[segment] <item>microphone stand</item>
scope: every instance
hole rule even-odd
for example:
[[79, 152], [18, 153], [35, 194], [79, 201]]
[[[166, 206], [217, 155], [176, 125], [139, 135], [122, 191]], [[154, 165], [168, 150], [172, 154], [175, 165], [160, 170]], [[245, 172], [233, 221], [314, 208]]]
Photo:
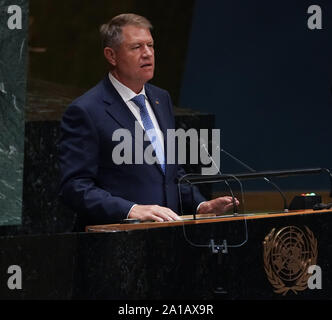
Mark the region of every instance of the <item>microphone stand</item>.
[[[287, 200], [284, 194], [278, 186], [273, 182], [266, 177], [263, 177], [264, 181], [265, 181], [275, 187], [283, 199], [284, 203], [284, 212], [288, 212], [289, 210]], [[258, 172], [252, 168], [234, 156], [226, 151], [225, 149], [221, 149], [219, 148], [221, 152], [225, 153], [228, 156], [236, 162], [238, 163], [247, 169], [251, 172]]]
[[226, 297], [224, 296], [228, 293], [227, 291], [224, 287], [222, 283], [223, 283], [222, 277], [225, 273], [225, 264], [226, 254], [228, 254], [228, 251], [227, 242], [225, 239], [221, 245], [218, 245], [214, 244], [214, 240], [212, 239], [211, 238], [210, 243], [212, 250], [212, 254], [216, 254], [215, 258], [216, 260], [214, 265], [215, 267], [215, 286], [213, 291], [215, 298]]
[[194, 184], [218, 182], [224, 181], [228, 179], [234, 179], [238, 180], [253, 179], [271, 177], [286, 177], [291, 176], [312, 174], [316, 174], [324, 172], [329, 174], [331, 184], [331, 188], [330, 195], [332, 195], [332, 174], [328, 169], [324, 168], [311, 168], [309, 169], [300, 169], [286, 170], [270, 171], [256, 172], [258, 171], [247, 173], [235, 174], [231, 175], [227, 174], [211, 175], [201, 176], [203, 175], [193, 175], [189, 177], [185, 177], [180, 183], [185, 183]]
[[[235, 197], [232, 189], [230, 185], [229, 184], [227, 179], [224, 180], [226, 181], [224, 181], [230, 192], [232, 197], [233, 207], [233, 213], [234, 215], [238, 215], [238, 208], [235, 201]], [[202, 143], [201, 145], [204, 149], [207, 155], [213, 164], [216, 169], [217, 169], [219, 174], [222, 175], [222, 174], [219, 168], [216, 164], [213, 158], [208, 151], [206, 147], [205, 143]], [[196, 220], [196, 216], [194, 213], [194, 220]]]

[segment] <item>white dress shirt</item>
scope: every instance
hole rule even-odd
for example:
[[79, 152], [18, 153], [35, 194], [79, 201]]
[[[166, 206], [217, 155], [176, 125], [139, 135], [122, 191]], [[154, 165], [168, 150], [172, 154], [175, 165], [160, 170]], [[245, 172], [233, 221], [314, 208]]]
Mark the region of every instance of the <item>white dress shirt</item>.
[[144, 130], [144, 127], [141, 119], [140, 110], [138, 106], [130, 99], [134, 98], [136, 95], [143, 94], [145, 97], [145, 101], [147, 110], [152, 121], [154, 127], [156, 131], [157, 137], [161, 146], [164, 152], [164, 143], [163, 134], [161, 130], [155, 115], [152, 108], [146, 95], [144, 86], [140, 93], [137, 94], [129, 88], [120, 82], [109, 72], [109, 78], [111, 82], [121, 97], [142, 127]]

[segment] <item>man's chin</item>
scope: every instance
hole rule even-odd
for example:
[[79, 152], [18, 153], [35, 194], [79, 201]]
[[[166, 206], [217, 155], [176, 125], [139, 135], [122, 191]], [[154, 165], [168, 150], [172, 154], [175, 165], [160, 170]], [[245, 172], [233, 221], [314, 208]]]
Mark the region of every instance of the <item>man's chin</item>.
[[153, 72], [149, 72], [151, 73], [146, 73], [143, 78], [145, 82], [147, 82], [153, 78], [154, 74]]

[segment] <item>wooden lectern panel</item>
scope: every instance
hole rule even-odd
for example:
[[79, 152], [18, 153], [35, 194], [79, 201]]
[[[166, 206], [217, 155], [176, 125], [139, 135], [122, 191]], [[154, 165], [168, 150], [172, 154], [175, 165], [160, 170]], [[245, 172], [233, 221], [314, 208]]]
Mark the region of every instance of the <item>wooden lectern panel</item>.
[[110, 224], [102, 225], [86, 226], [86, 232], [113, 232], [135, 230], [170, 227], [186, 225], [202, 224], [211, 223], [216, 223], [229, 221], [260, 219], [266, 219], [278, 217], [285, 217], [297, 215], [313, 214], [324, 213], [332, 213], [332, 210], [316, 210], [309, 209], [305, 210], [295, 210], [290, 212], [284, 213], [273, 213], [253, 214], [225, 215], [217, 216], [213, 214], [205, 215], [197, 215], [195, 221], [192, 215], [180, 216], [184, 220], [179, 221], [151, 222], [152, 221], [130, 224]]

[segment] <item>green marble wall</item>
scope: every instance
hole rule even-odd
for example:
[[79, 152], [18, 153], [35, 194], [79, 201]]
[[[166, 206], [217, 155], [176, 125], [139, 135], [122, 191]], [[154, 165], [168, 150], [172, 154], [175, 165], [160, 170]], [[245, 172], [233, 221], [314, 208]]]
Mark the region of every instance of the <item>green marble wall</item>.
[[[28, 0], [0, 0], [0, 225], [14, 225], [21, 224], [23, 172], [24, 146], [24, 111], [26, 91], [27, 48], [28, 20]], [[12, 17], [17, 14], [17, 11], [8, 12], [8, 7], [15, 4], [21, 8], [22, 23], [20, 28], [19, 19], [11, 21], [14, 23], [8, 26], [8, 20]], [[17, 25], [18, 29], [10, 29], [13, 25]]]

